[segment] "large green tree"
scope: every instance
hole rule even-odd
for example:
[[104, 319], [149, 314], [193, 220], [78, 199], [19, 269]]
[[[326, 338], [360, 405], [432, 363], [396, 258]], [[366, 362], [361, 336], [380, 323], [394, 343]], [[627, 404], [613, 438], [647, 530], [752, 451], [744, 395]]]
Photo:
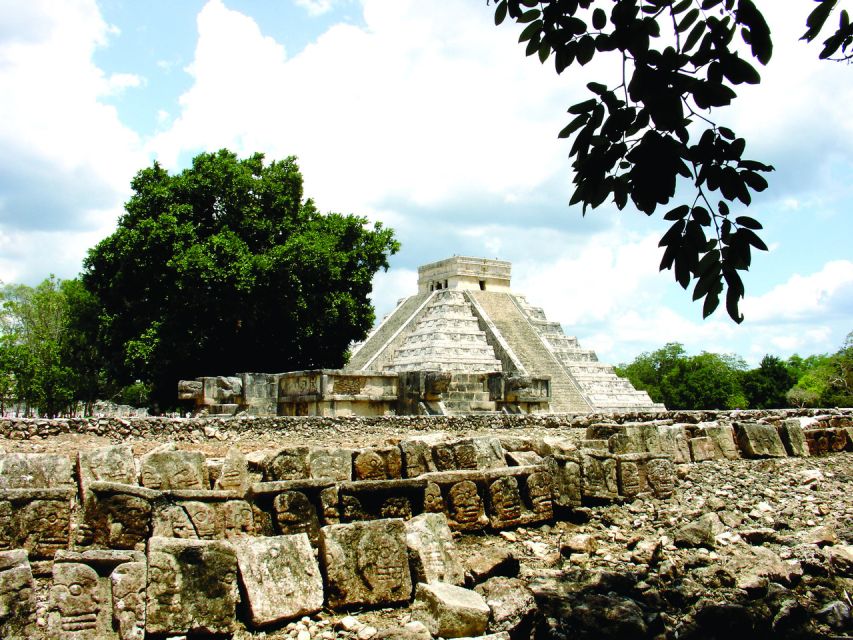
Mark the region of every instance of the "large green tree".
[[399, 249], [391, 231], [358, 216], [319, 212], [312, 200], [303, 198], [303, 179], [294, 157], [265, 164], [261, 153], [242, 160], [228, 150], [197, 155], [190, 168], [172, 176], [157, 163], [139, 172], [131, 183], [133, 192], [115, 232], [92, 249], [84, 263], [83, 282], [101, 306], [97, 340], [109, 358], [110, 375], [125, 385], [137, 380], [153, 384], [153, 397], [163, 405], [173, 405], [177, 380], [203, 375], [249, 371], [284, 371], [298, 368], [343, 366], [349, 342], [363, 338], [375, 319], [368, 297], [375, 272], [388, 266], [388, 257]]
[[[773, 50], [770, 29], [753, 0], [494, 0], [496, 24], [509, 17], [525, 26], [518, 39], [526, 45], [527, 56], [536, 55], [542, 63], [552, 58], [557, 74], [601, 56], [612, 65], [616, 82], [589, 82], [590, 98], [568, 108], [571, 119], [559, 135], [573, 138], [572, 150], [575, 188], [570, 203], [594, 209], [610, 198], [620, 210], [630, 202], [647, 216], [676, 199], [682, 201], [663, 215], [672, 224], [659, 243], [665, 249], [660, 269], [673, 269], [676, 281], [685, 289], [694, 282], [693, 300], [704, 299], [703, 316], [716, 310], [724, 290], [727, 312], [737, 323], [743, 320], [738, 305], [745, 292], [740, 273], [750, 267], [752, 249], [768, 249], [756, 232], [763, 227], [757, 220], [736, 211], [752, 202], [752, 194], [768, 187], [763, 175], [774, 167], [745, 157], [746, 140], [712, 119], [718, 109], [733, 103], [738, 85], [760, 83], [760, 75], [753, 63], [768, 64]], [[838, 10], [838, 0], [818, 0], [812, 4], [800, 3], [806, 24], [803, 40], [817, 40], [833, 15], [838, 16], [838, 28], [830, 27], [819, 55], [821, 59], [848, 60], [853, 59], [853, 25], [846, 10]]]
[[786, 407], [789, 403], [786, 394], [797, 381], [794, 374], [780, 358], [766, 354], [761, 361], [759, 367], [744, 372], [741, 378], [741, 385], [749, 407], [757, 409], [770, 409]]

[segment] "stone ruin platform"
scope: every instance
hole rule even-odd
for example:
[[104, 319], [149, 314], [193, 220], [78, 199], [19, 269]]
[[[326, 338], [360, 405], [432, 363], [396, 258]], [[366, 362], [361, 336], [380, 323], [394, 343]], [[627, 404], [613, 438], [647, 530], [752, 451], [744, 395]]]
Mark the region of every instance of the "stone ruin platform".
[[[330, 445], [321, 428], [284, 446], [248, 452], [229, 444], [228, 420], [126, 420], [126, 427], [148, 423], [149, 432], [168, 438], [165, 422], [183, 426], [192, 441], [198, 425], [212, 426], [198, 445], [167, 442], [139, 453], [112, 428], [113, 445], [39, 453], [8, 451], [15, 442], [44, 449], [58, 431], [93, 434], [105, 421], [0, 421], [6, 451], [0, 460], [0, 637], [141, 639], [181, 635], [213, 637], [274, 629], [325, 609], [345, 612], [360, 608], [409, 606], [434, 636], [457, 637], [503, 632], [495, 617], [496, 606], [476, 584], [477, 568], [461, 564], [458, 547], [467, 537], [499, 534], [509, 541], [527, 531], [588, 519], [591, 507], [666, 503], [679, 489], [679, 479], [691, 465], [741, 459], [784, 460], [853, 452], [853, 411], [814, 416], [767, 412], [726, 414], [670, 414], [658, 420], [639, 421], [613, 416], [589, 420], [584, 428], [571, 428], [571, 421], [540, 423], [536, 431], [502, 428], [472, 434], [411, 429], [415, 424], [452, 427], [454, 423], [437, 418], [376, 420], [408, 422], [405, 436], [365, 442], [352, 435], [350, 446]], [[847, 541], [833, 558], [843, 574]], [[207, 455], [206, 438], [225, 455]], [[327, 421], [330, 434], [348, 420]], [[455, 605], [469, 613], [446, 617]], [[9, 439], [31, 427], [27, 440]], [[535, 416], [514, 416], [533, 425]], [[278, 421], [286, 427], [297, 423], [292, 418]], [[272, 439], [289, 434], [271, 429]]]
[[397, 307], [360, 343], [353, 345], [349, 362], [343, 370], [300, 371], [281, 374], [245, 373], [228, 377], [205, 377], [179, 383], [179, 399], [194, 401], [196, 411], [224, 415], [245, 412], [255, 415], [462, 415], [489, 412], [524, 413], [573, 413], [661, 411], [666, 408], [616, 375], [612, 366], [599, 362], [594, 351], [582, 348], [576, 338], [565, 335], [559, 323], [549, 321], [541, 308], [531, 306], [524, 297], [510, 290], [510, 262], [466, 257], [455, 257], [419, 267], [418, 293], [399, 301]]

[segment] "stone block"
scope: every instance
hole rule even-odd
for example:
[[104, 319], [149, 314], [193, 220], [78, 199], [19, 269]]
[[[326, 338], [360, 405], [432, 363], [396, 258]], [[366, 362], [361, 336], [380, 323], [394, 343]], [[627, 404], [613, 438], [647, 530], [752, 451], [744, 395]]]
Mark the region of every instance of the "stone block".
[[0, 491], [0, 548], [25, 548], [31, 560], [52, 559], [56, 551], [67, 549], [70, 543], [71, 521], [71, 503], [75, 490], [71, 487], [66, 489], [24, 489]]
[[524, 581], [518, 578], [494, 577], [475, 588], [476, 592], [483, 596], [490, 610], [490, 617], [489, 630], [493, 632], [507, 632], [511, 638], [530, 640], [533, 636], [537, 607], [533, 593]]
[[546, 466], [552, 478], [553, 502], [560, 507], [573, 507], [580, 506], [582, 501], [582, 478], [580, 457], [572, 458], [557, 455], [546, 458]]
[[778, 433], [788, 455], [796, 457], [805, 457], [809, 456], [809, 451], [805, 436], [799, 420], [795, 419], [789, 419], [783, 421], [778, 427]]
[[221, 490], [231, 491], [242, 494], [247, 490], [250, 484], [250, 480], [248, 470], [248, 462], [245, 455], [238, 449], [230, 447], [223, 461], [220, 473], [214, 484], [214, 489]]
[[201, 496], [195, 500], [180, 500], [173, 502], [162, 503], [155, 508], [153, 514], [152, 536], [208, 540], [232, 539], [256, 534], [255, 513], [250, 503], [244, 500], [223, 498], [224, 496], [215, 494], [210, 496]]
[[307, 534], [246, 538], [233, 542], [240, 572], [240, 577], [246, 594], [251, 621], [254, 626], [263, 626], [314, 613], [322, 608], [324, 598], [322, 577]]
[[430, 473], [424, 477], [429, 480], [424, 495], [424, 510], [428, 512], [437, 511], [439, 504], [446, 515], [451, 529], [468, 531], [483, 529], [490, 523], [486, 516], [484, 498], [486, 483], [483, 473], [471, 471], [461, 472], [442, 472]]
[[667, 498], [671, 497], [675, 489], [676, 477], [675, 466], [671, 460], [667, 458], [654, 458], [648, 461], [646, 469], [646, 479], [649, 487], [655, 497], [662, 498]]
[[88, 501], [91, 483], [98, 481], [133, 485], [137, 485], [136, 471], [132, 447], [128, 445], [116, 445], [85, 451], [79, 451], [77, 457], [77, 464], [81, 498]]
[[752, 458], [763, 457], [786, 457], [785, 449], [777, 431], [772, 425], [745, 422], [737, 424], [737, 438], [738, 444], [744, 456]]
[[36, 603], [34, 592], [35, 585], [31, 568], [26, 551], [22, 549], [0, 551], [0, 637], [9, 638], [23, 638], [32, 637], [34, 618]]
[[320, 531], [320, 556], [327, 579], [327, 598], [329, 606], [336, 607], [363, 605], [386, 605], [407, 602], [411, 599], [412, 585], [407, 555], [405, 527], [401, 519], [387, 519], [325, 526]]
[[356, 453], [352, 462], [354, 478], [358, 480], [374, 480], [397, 479], [402, 478], [402, 457], [400, 447], [388, 447], [363, 449]]
[[441, 583], [418, 583], [415, 597], [415, 602], [412, 608], [412, 618], [423, 622], [435, 637], [456, 638], [480, 636], [484, 634], [488, 625], [490, 610], [484, 598], [474, 591], [453, 585]]
[[314, 544], [318, 543], [320, 524], [317, 508], [306, 493], [298, 491], [287, 491], [277, 494], [273, 500], [274, 520], [277, 532], [282, 535], [306, 534]]
[[352, 479], [352, 469], [355, 450], [346, 448], [312, 448], [309, 452], [308, 462], [311, 478], [327, 478], [337, 481], [348, 481]]
[[145, 562], [129, 562], [118, 565], [110, 575], [113, 625], [118, 631], [119, 640], [143, 640], [145, 633], [145, 614], [146, 604], [145, 593], [147, 578], [147, 568]]
[[487, 502], [490, 525], [496, 529], [512, 527], [521, 524], [523, 520], [523, 506], [519, 487], [517, 479], [512, 476], [504, 476], [491, 481], [488, 487]]
[[708, 437], [711, 441], [717, 454], [717, 458], [724, 458], [730, 460], [734, 460], [740, 458], [740, 454], [737, 446], [735, 442], [734, 432], [731, 426], [727, 425], [709, 424], [703, 424], [698, 427], [697, 432], [697, 436], [702, 437]]
[[112, 605], [105, 579], [101, 582], [95, 569], [87, 564], [71, 562], [55, 562], [53, 566], [48, 619], [48, 638], [73, 638], [77, 640], [92, 640], [115, 637], [112, 632]]
[[704, 436], [702, 437], [689, 438], [688, 442], [691, 458], [693, 462], [702, 462], [708, 460], [714, 460], [719, 458], [718, 452], [714, 445], [713, 441], [708, 437]]
[[22, 489], [55, 488], [74, 485], [71, 462], [69, 458], [63, 455], [42, 454], [11, 453], [0, 455], [0, 489]]
[[92, 497], [85, 506], [84, 525], [80, 531], [95, 547], [117, 549], [134, 549], [143, 545], [151, 533], [152, 498], [160, 493], [129, 485], [96, 482], [92, 484]]
[[511, 451], [506, 453], [507, 462], [512, 466], [527, 466], [541, 464], [542, 462], [542, 457], [537, 453], [533, 451]]
[[583, 450], [581, 455], [582, 469], [582, 493], [584, 498], [612, 500], [618, 497], [617, 467], [616, 461], [610, 454], [603, 452], [599, 453], [588, 450]]
[[350, 522], [360, 520], [399, 518], [406, 520], [420, 513], [424, 502], [427, 480], [420, 478], [350, 482], [338, 484], [339, 510], [341, 522]]
[[233, 633], [235, 626], [235, 614], [238, 597], [237, 582], [237, 559], [233, 548], [227, 541], [187, 540], [152, 537], [148, 544], [148, 577], [146, 593], [146, 634], [187, 634], [191, 633], [222, 634]]
[[661, 447], [661, 453], [671, 456], [674, 462], [678, 464], [689, 463], [691, 459], [686, 430], [683, 425], [658, 425], [659, 440]]
[[434, 446], [448, 440], [448, 436], [443, 433], [433, 433], [406, 438], [399, 443], [402, 454], [405, 476], [411, 478], [430, 472], [434, 472], [438, 470], [432, 455], [432, 450]]
[[141, 484], [145, 487], [157, 490], [210, 489], [208, 474], [203, 453], [195, 451], [162, 450], [153, 452], [141, 457]]
[[305, 479], [309, 477], [309, 459], [310, 451], [309, 447], [291, 447], [278, 450], [262, 462], [263, 475], [264, 481], [279, 481]]
[[464, 581], [464, 569], [458, 558], [450, 529], [446, 517], [443, 513], [424, 513], [406, 522], [406, 539], [413, 579], [419, 582], [444, 582], [461, 586]]

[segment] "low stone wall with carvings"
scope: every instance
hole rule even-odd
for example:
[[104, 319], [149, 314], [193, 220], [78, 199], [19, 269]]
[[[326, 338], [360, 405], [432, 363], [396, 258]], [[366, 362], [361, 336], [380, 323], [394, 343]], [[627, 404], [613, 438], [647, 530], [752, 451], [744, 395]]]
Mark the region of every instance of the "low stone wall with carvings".
[[[327, 608], [345, 609], [410, 604], [435, 637], [481, 636], [490, 629], [490, 606], [481, 594], [462, 588], [466, 577], [454, 547], [454, 535], [545, 526], [570, 517], [589, 505], [668, 499], [677, 487], [677, 465], [714, 460], [798, 458], [853, 450], [853, 411], [722, 412], [608, 416], [474, 416], [456, 417], [11, 420], [0, 421], [0, 436], [39, 441], [65, 433], [101, 434], [119, 441], [140, 438], [169, 441], [137, 457], [128, 443], [61, 453], [0, 453], [0, 637], [93, 638], [137, 639], [173, 635], [228, 635], [241, 628], [268, 629]], [[210, 458], [187, 443], [179, 450], [172, 441], [225, 441], [280, 433], [303, 438], [305, 443], [248, 456], [232, 446], [224, 457]], [[320, 431], [330, 431], [353, 444], [335, 447], [310, 445]], [[463, 625], [447, 628], [447, 609], [467, 601]], [[368, 434], [406, 434], [362, 447]], [[34, 593], [49, 584], [49, 599], [39, 610]], [[457, 432], [480, 430], [491, 435], [465, 436]]]

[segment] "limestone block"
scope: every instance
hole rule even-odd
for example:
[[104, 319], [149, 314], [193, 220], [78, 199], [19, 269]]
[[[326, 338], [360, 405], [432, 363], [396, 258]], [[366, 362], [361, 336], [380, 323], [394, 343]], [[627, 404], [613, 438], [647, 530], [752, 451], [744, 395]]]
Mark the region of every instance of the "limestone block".
[[581, 468], [580, 457], [551, 456], [545, 460], [552, 478], [553, 496], [554, 504], [563, 507], [571, 507], [580, 506], [582, 501], [581, 484]]
[[70, 542], [71, 502], [68, 497], [58, 498], [34, 499], [26, 502], [16, 508], [18, 535], [15, 546], [22, 547], [27, 550], [31, 559], [51, 559], [56, 551], [67, 549]]
[[406, 532], [406, 539], [413, 578], [418, 582], [444, 582], [460, 586], [464, 581], [464, 569], [457, 557], [456, 550], [446, 516], [442, 513], [424, 513], [405, 522]]
[[101, 583], [97, 572], [87, 564], [70, 562], [55, 562], [53, 566], [48, 622], [48, 636], [52, 638], [73, 638], [77, 640], [92, 640], [115, 637], [111, 631], [111, 601], [107, 596], [109, 591]]
[[474, 530], [483, 528], [489, 521], [485, 514], [484, 503], [476, 483], [470, 480], [462, 480], [449, 487], [444, 501], [449, 522], [453, 528], [461, 530]]
[[204, 489], [210, 488], [204, 455], [200, 452], [194, 451], [161, 450], [151, 452], [141, 458], [141, 484], [145, 487], [157, 490]]
[[709, 424], [701, 424], [697, 430], [697, 436], [710, 438], [717, 454], [717, 458], [724, 458], [730, 460], [734, 460], [740, 458], [740, 454], [735, 443], [734, 432], [731, 426], [727, 425]]
[[312, 448], [309, 452], [309, 462], [310, 478], [329, 478], [338, 481], [348, 481], [352, 479], [352, 466], [355, 450], [344, 448]]
[[719, 456], [717, 450], [714, 446], [713, 441], [708, 437], [695, 437], [688, 440], [691, 458], [693, 462], [700, 462], [708, 460], [716, 460]]
[[340, 483], [338, 487], [341, 522], [376, 519], [399, 518], [406, 520], [421, 512], [428, 480], [421, 478], [411, 478], [409, 479], [399, 479], [364, 481]]
[[34, 593], [34, 579], [26, 551], [22, 549], [0, 551], [0, 637], [9, 638], [23, 638], [31, 636], [29, 627], [32, 626], [36, 604]]
[[590, 450], [584, 450], [581, 455], [582, 463], [582, 492], [584, 498], [590, 498], [610, 500], [618, 498], [617, 465], [616, 460], [606, 452], [594, 453]]
[[683, 425], [657, 425], [659, 440], [661, 447], [661, 453], [671, 456], [674, 462], [678, 464], [687, 463], [691, 461], [690, 451], [686, 431]]
[[785, 448], [786, 452], [789, 456], [804, 457], [810, 456], [804, 433], [802, 428], [798, 419], [789, 419], [783, 421], [777, 428], [781, 440]]
[[528, 523], [540, 522], [553, 519], [554, 515], [553, 505], [554, 487], [553, 475], [546, 471], [536, 471], [523, 478], [522, 493], [526, 504], [529, 508], [529, 512], [526, 517]]
[[476, 592], [483, 596], [490, 610], [490, 619], [489, 630], [493, 632], [507, 632], [510, 638], [525, 639], [529, 640], [533, 635], [537, 607], [533, 593], [524, 581], [518, 578], [494, 577], [474, 588]]
[[132, 447], [128, 445], [116, 445], [85, 451], [78, 451], [77, 462], [81, 499], [88, 500], [91, 483], [97, 481], [136, 485], [137, 481]]
[[488, 489], [488, 513], [491, 526], [496, 529], [516, 526], [522, 523], [522, 502], [518, 482], [514, 476], [503, 476], [491, 482]]
[[319, 533], [320, 525], [317, 510], [305, 493], [297, 491], [285, 491], [277, 495], [273, 501], [273, 506], [277, 531], [282, 535], [306, 534], [315, 545], [319, 539]]
[[200, 403], [203, 398], [203, 382], [200, 380], [180, 380], [178, 383], [178, 400], [192, 400]]
[[248, 470], [248, 463], [245, 455], [238, 449], [230, 447], [222, 464], [220, 473], [214, 484], [214, 489], [232, 491], [239, 493], [245, 493], [249, 486], [250, 482]]
[[295, 535], [244, 538], [233, 543], [237, 558], [241, 579], [248, 601], [248, 606], [252, 624], [256, 626], [262, 626], [314, 613], [322, 608], [324, 595], [322, 578], [308, 536], [303, 533]]
[[374, 480], [397, 479], [402, 478], [402, 457], [400, 447], [391, 447], [362, 449], [354, 456], [352, 466], [356, 480]]
[[327, 597], [329, 606], [334, 608], [344, 606], [390, 604], [406, 602], [411, 598], [412, 585], [407, 556], [407, 549], [404, 522], [399, 519], [386, 519], [325, 526], [320, 531], [320, 556], [327, 578]]
[[309, 478], [309, 457], [310, 451], [309, 447], [291, 447], [278, 450], [262, 462], [263, 476], [265, 481], [279, 481]]
[[130, 485], [97, 482], [90, 485], [94, 488], [92, 499], [87, 503], [85, 511], [85, 532], [96, 547], [116, 549], [133, 549], [143, 544], [150, 535], [152, 510], [151, 503], [152, 495], [159, 493]]
[[147, 568], [145, 562], [127, 562], [117, 566], [110, 575], [112, 606], [113, 626], [118, 629], [118, 636], [120, 640], [143, 640], [145, 632], [145, 593], [147, 577]]
[[153, 537], [148, 542], [148, 577], [146, 593], [146, 634], [179, 634], [192, 633], [225, 634], [234, 632], [235, 610], [238, 597], [237, 582], [237, 558], [230, 543], [220, 541], [188, 540]]
[[770, 425], [755, 423], [737, 423], [737, 438], [739, 446], [745, 457], [783, 457], [787, 455], [783, 444], [776, 429]]
[[11, 453], [0, 455], [0, 489], [18, 489], [55, 488], [74, 485], [71, 462], [69, 458], [64, 455]]
[[542, 457], [534, 451], [512, 451], [506, 453], [507, 460], [511, 466], [526, 466], [540, 464], [542, 463]]
[[500, 468], [506, 466], [505, 453], [498, 438], [483, 436], [458, 440], [446, 443], [440, 443], [432, 446], [432, 455], [436, 469], [440, 471], [490, 469]]
[[456, 638], [480, 636], [485, 633], [488, 623], [490, 610], [484, 598], [474, 591], [450, 584], [438, 583], [428, 584], [418, 583], [415, 597], [415, 602], [412, 608], [412, 618], [423, 622], [435, 637]]
[[662, 498], [667, 498], [671, 497], [675, 489], [676, 475], [675, 466], [671, 460], [667, 458], [654, 458], [649, 460], [646, 466], [646, 479], [649, 487], [655, 497]]
[[625, 430], [626, 435], [631, 439], [638, 452], [645, 452], [659, 455], [662, 451], [658, 429], [656, 425], [652, 424], [637, 424], [635, 425], [626, 425]]
[[402, 454], [405, 476], [410, 478], [438, 470], [432, 455], [432, 448], [436, 445], [447, 440], [448, 436], [440, 432], [406, 438], [399, 443]]

